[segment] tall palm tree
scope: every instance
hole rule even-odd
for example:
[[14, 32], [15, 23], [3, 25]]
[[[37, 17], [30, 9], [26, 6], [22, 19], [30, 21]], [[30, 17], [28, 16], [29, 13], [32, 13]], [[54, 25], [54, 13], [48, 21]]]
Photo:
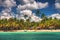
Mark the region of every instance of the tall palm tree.
[[28, 16], [26, 15], [24, 15], [25, 20]]
[[45, 18], [46, 16], [43, 12], [41, 15], [41, 18]]
[[36, 13], [36, 16], [40, 17], [40, 13], [41, 14], [39, 9], [37, 9], [35, 15]]

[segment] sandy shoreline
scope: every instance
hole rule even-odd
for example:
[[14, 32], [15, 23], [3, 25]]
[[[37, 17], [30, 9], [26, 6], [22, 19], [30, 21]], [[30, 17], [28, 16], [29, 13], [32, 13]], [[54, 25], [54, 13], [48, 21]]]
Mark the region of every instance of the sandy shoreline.
[[0, 31], [1, 32], [60, 32], [60, 30], [13, 30], [11, 31]]
[[60, 30], [18, 30], [15, 32], [60, 32]]

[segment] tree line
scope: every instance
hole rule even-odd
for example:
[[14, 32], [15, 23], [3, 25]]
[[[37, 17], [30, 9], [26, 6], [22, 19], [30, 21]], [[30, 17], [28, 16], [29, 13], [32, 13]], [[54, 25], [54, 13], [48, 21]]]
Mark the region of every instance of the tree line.
[[[43, 12], [40, 16], [40, 12], [41, 11], [37, 10], [36, 15], [37, 16], [42, 18], [42, 20], [38, 22], [33, 22], [35, 21], [31, 22], [30, 23], [30, 18], [26, 19], [26, 21], [25, 21], [22, 19], [18, 20], [20, 19], [15, 18], [11, 18], [7, 20], [8, 19], [0, 19], [0, 30], [6, 30], [4, 31], [13, 30], [35, 30], [48, 29], [60, 29], [60, 20], [59, 20], [56, 18], [52, 19], [51, 17], [49, 18], [48, 19], [44, 13]], [[28, 15], [23, 16], [26, 18], [27, 16]]]

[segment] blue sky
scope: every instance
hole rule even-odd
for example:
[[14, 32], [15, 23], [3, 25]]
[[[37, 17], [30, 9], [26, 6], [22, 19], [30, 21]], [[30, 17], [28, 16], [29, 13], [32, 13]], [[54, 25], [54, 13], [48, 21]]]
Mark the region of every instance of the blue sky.
[[[47, 8], [40, 9], [41, 13], [45, 13], [46, 15], [50, 15], [56, 13], [58, 13], [57, 9], [55, 7], [55, 0], [34, 0], [37, 2], [42, 2], [43, 3], [48, 2], [49, 3]], [[17, 5], [21, 4], [19, 3], [22, 3], [17, 0], [16, 3], [17, 1]], [[35, 8], [35, 10], [36, 10], [36, 9]]]
[[[4, 13], [5, 11], [6, 13], [6, 9], [10, 10], [8, 11], [12, 13], [12, 11], [15, 15], [21, 12], [24, 13], [25, 11], [24, 10], [28, 9], [26, 10], [30, 10], [29, 11], [34, 13], [36, 11], [34, 10], [40, 9], [41, 14], [42, 13], [45, 13], [47, 16], [53, 14], [60, 13], [59, 10], [60, 12], [60, 5], [59, 7], [60, 3], [60, 0], [0, 0], [0, 14]], [[33, 7], [33, 5], [34, 5], [34, 6]], [[36, 7], [35, 8], [35, 6], [36, 6]], [[24, 8], [25, 8], [26, 9], [24, 9]], [[33, 11], [32, 12], [32, 10], [33, 10]], [[3, 13], [3, 11], [4, 11], [4, 12]], [[8, 12], [8, 14], [9, 14], [9, 13]]]
[[[55, 0], [34, 0], [37, 2], [42, 2], [43, 3], [48, 2], [49, 4], [47, 8], [40, 9], [41, 12], [46, 14], [47, 15], [51, 14], [56, 13], [58, 12], [56, 8], [55, 10]], [[18, 5], [22, 2], [19, 2], [19, 0], [15, 0], [17, 5]], [[0, 11], [4, 10], [4, 7], [0, 6]], [[15, 6], [12, 10], [15, 12], [16, 12], [16, 8]]]
[[[47, 8], [40, 9], [41, 14], [42, 13], [45, 13], [47, 16], [55, 13], [59, 13], [60, 12], [56, 10], [59, 10], [55, 8], [55, 1], [57, 0], [34, 0], [37, 2], [42, 2], [43, 3], [48, 2], [49, 3]], [[16, 2], [19, 4], [20, 4], [18, 1]]]
[[57, 9], [55, 7], [55, 1], [57, 0], [35, 0], [38, 2], [42, 2], [43, 3], [48, 2], [49, 3], [47, 8], [40, 9], [41, 12], [47, 14], [45, 15], [50, 15], [56, 13], [58, 13]]

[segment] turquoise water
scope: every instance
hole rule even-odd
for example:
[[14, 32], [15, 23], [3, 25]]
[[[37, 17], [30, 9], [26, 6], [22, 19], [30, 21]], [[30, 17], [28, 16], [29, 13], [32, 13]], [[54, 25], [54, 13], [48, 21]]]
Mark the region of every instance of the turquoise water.
[[0, 40], [60, 40], [60, 32], [0, 32]]

